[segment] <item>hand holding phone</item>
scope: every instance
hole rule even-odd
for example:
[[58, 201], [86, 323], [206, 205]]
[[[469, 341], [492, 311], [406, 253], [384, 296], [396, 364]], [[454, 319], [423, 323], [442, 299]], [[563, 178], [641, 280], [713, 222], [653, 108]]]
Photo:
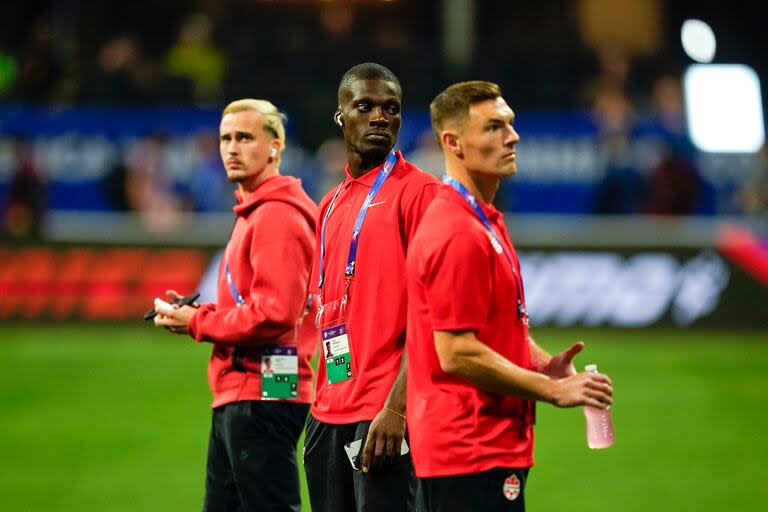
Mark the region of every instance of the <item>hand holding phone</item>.
[[[196, 300], [199, 298], [200, 294], [199, 293], [195, 293], [173, 300], [172, 302], [168, 303], [159, 299], [156, 299], [156, 305], [158, 300], [163, 304], [167, 304], [168, 306], [173, 307], [173, 305], [181, 306], [190, 305], [194, 305]], [[147, 321], [152, 320], [157, 315], [154, 307], [146, 313], [143, 318]]]
[[[363, 439], [359, 439], [343, 445], [352, 466], [353, 470], [358, 471], [362, 470], [362, 457], [361, 450]], [[404, 455], [409, 452], [409, 448], [405, 439], [403, 439], [400, 450], [400, 456]]]

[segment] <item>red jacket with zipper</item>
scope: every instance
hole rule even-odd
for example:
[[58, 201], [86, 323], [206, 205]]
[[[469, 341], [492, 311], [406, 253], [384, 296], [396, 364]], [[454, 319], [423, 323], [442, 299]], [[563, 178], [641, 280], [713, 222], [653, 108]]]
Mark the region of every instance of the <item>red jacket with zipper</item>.
[[[310, 311], [306, 309], [308, 284], [315, 244], [314, 234], [318, 208], [302, 189], [300, 180], [285, 175], [268, 178], [244, 199], [237, 191], [237, 203], [234, 209], [236, 221], [218, 273], [217, 304], [202, 304], [188, 325], [193, 339], [214, 343], [208, 370], [214, 408], [236, 401], [261, 400], [261, 355], [263, 346], [297, 346], [299, 359], [298, 398], [285, 401], [311, 403], [313, 372], [309, 363], [319, 338], [314, 323], [316, 300], [311, 302]], [[227, 263], [233, 284], [244, 301], [243, 306], [238, 306], [227, 279], [225, 267]]]

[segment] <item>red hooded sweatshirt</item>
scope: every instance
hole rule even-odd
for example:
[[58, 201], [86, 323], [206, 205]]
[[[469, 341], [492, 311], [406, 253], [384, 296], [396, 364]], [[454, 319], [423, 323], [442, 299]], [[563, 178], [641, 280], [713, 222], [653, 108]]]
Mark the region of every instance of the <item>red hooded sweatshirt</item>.
[[[275, 176], [266, 179], [245, 199], [236, 191], [238, 204], [234, 206], [236, 221], [219, 269], [216, 304], [202, 304], [192, 318], [189, 327], [191, 336], [198, 341], [208, 341], [214, 343], [208, 371], [210, 386], [214, 396], [212, 407], [218, 407], [232, 402], [261, 399], [261, 358], [264, 347], [291, 346], [298, 348], [298, 397], [287, 401], [310, 403], [312, 398], [313, 371], [309, 363], [319, 338], [314, 322], [316, 300], [307, 300], [308, 283], [314, 250], [317, 207], [302, 189], [300, 180], [286, 176]], [[233, 289], [229, 286], [226, 269], [227, 264]], [[238, 306], [238, 294], [244, 303]]]

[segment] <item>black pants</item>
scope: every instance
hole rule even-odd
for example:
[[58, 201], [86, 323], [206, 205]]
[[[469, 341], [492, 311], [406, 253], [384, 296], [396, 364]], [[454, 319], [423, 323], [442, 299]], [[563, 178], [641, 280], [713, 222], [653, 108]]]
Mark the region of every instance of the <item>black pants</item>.
[[381, 470], [372, 470], [369, 474], [354, 470], [344, 449], [344, 444], [366, 437], [371, 421], [345, 425], [334, 425], [322, 423], [310, 416], [307, 422], [305, 442], [304, 465], [306, 473], [312, 512], [406, 512], [415, 510], [417, 483], [409, 453], [401, 457], [394, 466]]
[[251, 401], [229, 403], [213, 410], [208, 455], [204, 512], [246, 512], [250, 511], [271, 512], [299, 512], [301, 508], [298, 469], [296, 461], [296, 446], [309, 410], [309, 404]]
[[472, 474], [445, 477], [425, 478], [421, 479], [422, 493], [422, 507], [425, 512], [473, 512], [492, 511], [525, 512], [524, 491], [529, 468], [519, 469], [495, 468], [488, 471]]

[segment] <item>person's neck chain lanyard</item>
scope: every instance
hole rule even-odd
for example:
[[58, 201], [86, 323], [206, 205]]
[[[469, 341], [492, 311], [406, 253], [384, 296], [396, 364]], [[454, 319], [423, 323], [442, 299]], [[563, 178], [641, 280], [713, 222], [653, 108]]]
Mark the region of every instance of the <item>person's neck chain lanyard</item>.
[[[366, 197], [357, 216], [353, 229], [345, 272], [346, 284], [344, 299], [347, 299], [350, 282], [354, 276], [356, 261], [357, 250], [364, 220], [371, 203], [380, 190], [383, 184], [392, 171], [397, 160], [397, 156], [393, 149], [389, 154], [377, 176]], [[338, 188], [331, 201], [323, 218], [321, 229], [321, 240], [319, 268], [320, 273], [318, 286], [320, 297], [320, 303], [322, 308], [322, 293], [325, 277], [325, 232], [327, 220], [335, 204], [335, 202], [346, 181], [346, 177]]]
[[460, 194], [473, 210], [475, 214], [488, 231], [493, 243], [495, 249], [503, 254], [511, 269], [514, 276], [514, 280], [517, 293], [517, 311], [520, 318], [528, 325], [528, 316], [525, 307], [523, 286], [521, 277], [519, 276], [511, 257], [505, 249], [501, 239], [495, 231], [484, 211], [483, 211], [476, 198], [463, 184], [451, 176], [445, 175], [443, 178], [443, 182], [449, 185]]

